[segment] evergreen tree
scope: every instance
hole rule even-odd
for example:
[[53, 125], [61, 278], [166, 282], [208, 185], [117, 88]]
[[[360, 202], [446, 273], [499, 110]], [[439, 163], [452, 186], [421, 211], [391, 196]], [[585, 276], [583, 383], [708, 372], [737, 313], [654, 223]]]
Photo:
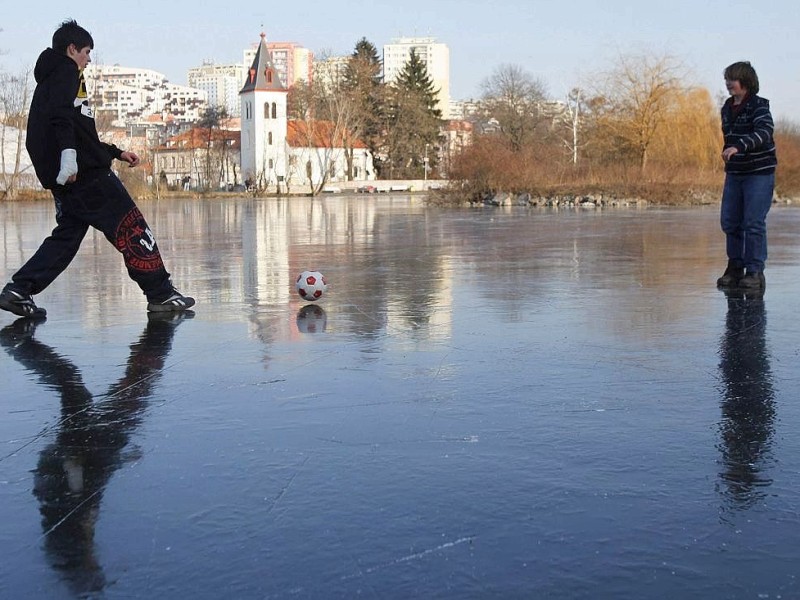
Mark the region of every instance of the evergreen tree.
[[426, 66], [412, 49], [409, 59], [392, 87], [387, 113], [387, 120], [386, 160], [390, 178], [404, 177], [415, 178], [423, 177], [426, 168], [435, 167], [442, 115], [441, 111], [437, 108], [437, 93]]
[[398, 76], [396, 87], [418, 96], [424, 106], [432, 118], [438, 119], [442, 119], [442, 112], [437, 107], [437, 98], [439, 90], [435, 89], [433, 82], [428, 72], [426, 65], [421, 60], [415, 51], [411, 49], [410, 56], [403, 69]]
[[359, 88], [364, 89], [368, 86], [377, 87], [382, 83], [382, 79], [381, 75], [382, 65], [376, 47], [364, 37], [356, 43], [354, 51], [351, 56], [344, 74], [346, 85], [351, 88]]
[[384, 120], [386, 97], [385, 87], [382, 81], [382, 64], [375, 46], [364, 37], [357, 42], [343, 74], [343, 89], [351, 98], [358, 125], [357, 130], [352, 131], [354, 137], [360, 139], [366, 144], [373, 156], [373, 163], [380, 176], [381, 164], [380, 158], [383, 145]]

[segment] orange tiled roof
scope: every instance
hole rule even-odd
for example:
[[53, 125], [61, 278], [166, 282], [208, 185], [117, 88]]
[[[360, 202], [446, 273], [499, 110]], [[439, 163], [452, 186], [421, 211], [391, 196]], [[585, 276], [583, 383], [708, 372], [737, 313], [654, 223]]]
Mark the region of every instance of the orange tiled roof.
[[334, 147], [341, 148], [345, 146], [362, 149], [367, 147], [361, 140], [356, 139], [347, 131], [335, 131], [335, 126], [333, 122], [324, 120], [308, 121], [290, 120], [287, 124], [287, 142], [292, 147], [319, 147], [330, 148]]
[[210, 134], [212, 142], [218, 142], [222, 141], [229, 142], [232, 148], [239, 149], [241, 142], [241, 135], [239, 131], [221, 130], [216, 129], [210, 130], [206, 128], [195, 128], [170, 138], [159, 148], [159, 150], [202, 149], [206, 147]]

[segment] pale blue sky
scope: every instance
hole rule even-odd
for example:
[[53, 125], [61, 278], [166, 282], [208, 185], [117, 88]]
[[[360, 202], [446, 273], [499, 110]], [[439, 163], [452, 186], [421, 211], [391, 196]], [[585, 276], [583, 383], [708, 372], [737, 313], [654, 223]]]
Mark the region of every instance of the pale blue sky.
[[686, 64], [694, 83], [705, 86], [716, 96], [724, 91], [721, 73], [725, 66], [737, 60], [750, 60], [760, 74], [761, 94], [771, 100], [774, 116], [800, 122], [800, 2], [793, 0], [675, 0], [657, 3], [646, 0], [569, 0], [562, 2], [527, 0], [495, 0], [489, 3], [472, 0], [337, 1], [265, 2], [142, 1], [133, 3], [86, 0], [70, 3], [64, 1], [7, 2], [0, 15], [0, 67], [12, 71], [34, 63], [39, 52], [50, 43], [52, 32], [63, 18], [74, 17], [94, 35], [96, 61], [159, 70], [175, 83], [186, 84], [186, 70], [208, 59], [221, 63], [240, 62], [243, 49], [258, 40], [262, 27], [270, 41], [294, 41], [316, 52], [329, 51], [335, 54], [351, 53], [357, 40], [364, 36], [380, 49], [395, 36], [430, 35], [449, 45], [451, 62], [451, 94], [454, 100], [480, 96], [480, 84], [499, 64], [517, 64], [545, 82], [552, 96], [559, 99], [572, 87], [591, 79], [592, 74], [607, 68], [619, 53], [646, 51], [672, 54]]

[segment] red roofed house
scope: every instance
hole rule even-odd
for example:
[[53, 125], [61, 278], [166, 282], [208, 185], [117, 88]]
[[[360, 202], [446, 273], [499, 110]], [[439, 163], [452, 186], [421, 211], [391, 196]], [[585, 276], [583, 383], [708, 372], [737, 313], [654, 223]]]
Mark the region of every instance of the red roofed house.
[[237, 130], [194, 128], [188, 131], [170, 138], [156, 149], [154, 160], [159, 179], [174, 187], [212, 190], [223, 189], [243, 181], [240, 170], [240, 135]]

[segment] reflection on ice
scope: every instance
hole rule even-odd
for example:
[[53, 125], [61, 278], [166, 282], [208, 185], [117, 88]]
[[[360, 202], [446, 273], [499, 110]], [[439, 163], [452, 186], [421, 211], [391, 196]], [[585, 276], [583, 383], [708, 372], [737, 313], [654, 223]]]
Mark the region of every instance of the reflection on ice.
[[725, 332], [720, 341], [720, 376], [722, 392], [720, 429], [722, 462], [724, 469], [720, 474], [722, 493], [730, 509], [747, 509], [765, 498], [771, 479], [767, 473], [772, 462], [771, 450], [775, 418], [774, 390], [770, 365], [770, 355], [766, 339], [767, 320], [763, 292], [752, 295], [735, 292], [726, 292], [728, 307], [725, 323]]
[[324, 309], [320, 305], [312, 304], [307, 304], [300, 308], [297, 314], [296, 320], [298, 331], [305, 334], [324, 333], [327, 326], [327, 316]]
[[45, 548], [52, 567], [61, 574], [78, 597], [102, 591], [107, 582], [95, 541], [95, 533], [100, 514], [105, 487], [112, 476], [125, 462], [138, 460], [138, 453], [129, 447], [131, 436], [140, 423], [150, 395], [165, 362], [176, 326], [194, 314], [188, 311], [179, 315], [152, 315], [139, 339], [130, 346], [130, 354], [123, 376], [98, 397], [84, 385], [80, 369], [70, 360], [33, 336], [40, 322], [22, 318], [0, 330], [0, 341], [7, 354], [37, 378], [40, 383], [59, 395], [61, 403], [61, 418], [45, 437], [53, 439], [41, 450], [34, 474], [33, 494], [38, 499]]

